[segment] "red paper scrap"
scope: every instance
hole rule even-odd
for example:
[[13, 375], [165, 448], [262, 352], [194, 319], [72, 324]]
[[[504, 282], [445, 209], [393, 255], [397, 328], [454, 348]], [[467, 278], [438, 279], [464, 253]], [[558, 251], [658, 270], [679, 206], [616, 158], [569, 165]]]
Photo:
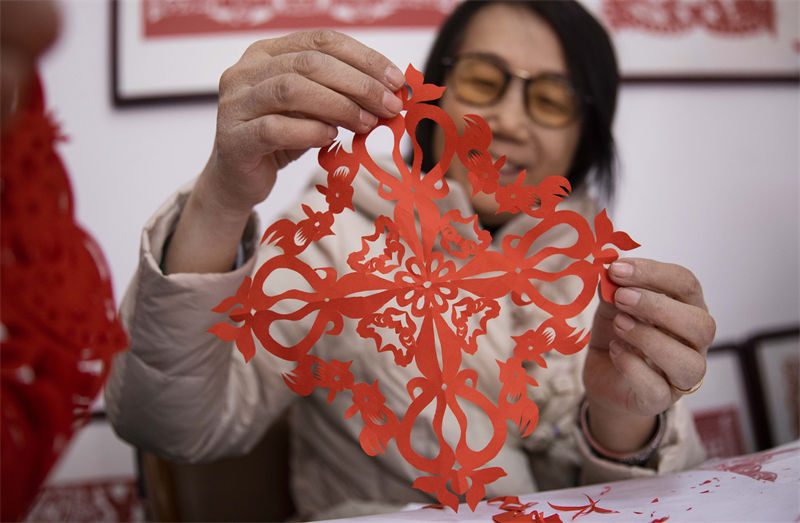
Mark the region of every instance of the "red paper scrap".
[[553, 514], [546, 516], [541, 512], [534, 510], [530, 512], [524, 512], [529, 508], [537, 504], [537, 502], [521, 503], [517, 496], [501, 496], [487, 500], [487, 504], [500, 503], [500, 510], [504, 511], [493, 516], [493, 522], [498, 523], [525, 522], [546, 523], [563, 523], [557, 514]]
[[529, 513], [525, 513], [524, 511], [516, 511], [504, 512], [494, 515], [492, 519], [496, 523], [522, 523], [526, 522], [541, 523], [563, 523], [559, 516], [556, 514], [552, 514], [546, 517], [543, 513], [533, 510]]
[[[617, 249], [628, 250], [639, 246], [625, 232], [615, 231], [604, 210], [594, 218], [594, 228], [578, 213], [557, 208], [570, 191], [570, 183], [563, 177], [549, 177], [534, 187], [523, 185], [524, 171], [516, 183], [504, 186], [497, 183], [504, 158], [493, 162], [488, 147], [492, 138], [488, 124], [476, 115], [465, 116], [465, 131], [459, 136], [455, 123], [442, 108], [426, 103], [440, 98], [445, 88], [423, 83], [422, 75], [410, 65], [406, 73], [408, 85], [399, 92], [406, 113], [379, 121], [377, 128], [389, 129], [394, 138], [394, 175], [378, 166], [366, 149], [367, 135], [356, 135], [350, 153], [336, 143], [320, 151], [319, 164], [328, 171], [327, 187], [316, 187], [325, 197], [327, 208], [317, 210], [304, 205], [304, 220], [279, 220], [267, 229], [262, 240], [282, 251], [260, 266], [252, 278], [246, 277], [235, 295], [224, 300], [213, 310], [227, 315], [233, 323], [221, 322], [208, 329], [224, 341], [233, 341], [247, 361], [255, 354], [254, 336], [268, 352], [297, 365], [283, 380], [296, 393], [307, 396], [316, 388], [329, 389], [328, 400], [345, 393], [352, 403], [344, 416], [363, 422], [359, 443], [368, 455], [381, 454], [393, 440], [400, 454], [421, 473], [412, 486], [436, 496], [439, 502], [456, 510], [462, 495], [472, 511], [485, 495], [485, 487], [507, 473], [491, 463], [507, 439], [507, 421], [512, 421], [524, 437], [530, 434], [538, 423], [538, 406], [529, 398], [528, 388], [537, 385], [523, 367], [532, 361], [544, 367], [543, 353], [554, 350], [566, 355], [576, 353], [588, 343], [589, 332], [577, 331], [567, 323], [590, 304], [599, 282], [602, 296], [611, 302], [616, 288], [607, 275], [607, 266], [618, 258]], [[378, 181], [378, 196], [394, 203], [394, 215], [378, 217], [372, 234], [362, 237], [362, 249], [347, 257], [348, 273], [339, 275], [333, 267], [310, 267], [298, 256], [311, 244], [331, 234], [336, 214], [352, 211], [352, 181], [360, 168]], [[326, 361], [310, 353], [322, 336], [340, 334], [345, 318], [358, 320], [357, 333], [374, 341], [377, 352], [389, 352], [398, 366], [414, 366], [420, 374], [408, 382], [409, 402], [406, 412], [393, 412], [386, 406], [379, 382], [358, 382], [359, 371], [350, 368], [351, 362]], [[487, 398], [477, 386], [479, 374], [461, 364], [479, 349], [478, 341], [499, 312], [499, 298], [506, 296], [518, 307], [534, 306], [550, 317], [538, 327], [512, 336], [516, 346], [511, 357], [498, 363], [501, 386], [498, 398]], [[491, 234], [481, 228], [477, 216], [463, 216], [459, 210], [440, 211], [435, 202], [448, 193], [447, 167], [457, 158], [468, 168], [474, 191], [494, 195], [502, 211], [525, 213], [539, 221], [522, 236], [505, 236], [496, 250], [490, 250]], [[429, 118], [445, 132], [441, 160], [427, 173], [421, 173], [421, 151], [416, 138], [417, 123]], [[433, 458], [422, 457], [414, 448], [410, 433], [423, 410], [432, 408], [437, 412], [431, 431], [437, 435], [439, 454]], [[485, 411], [494, 435], [477, 450], [467, 445], [468, 419], [460, 405], [466, 401]], [[291, 290], [270, 296], [262, 286], [272, 272], [289, 269], [305, 280], [312, 291]], [[568, 277], [582, 281], [582, 291], [569, 303], [553, 303], [541, 291], [541, 286]], [[282, 319], [310, 324], [304, 339], [290, 347], [283, 346], [270, 334], [270, 326]], [[545, 248], [534, 254], [528, 252], [532, 243], [552, 227], [571, 227], [577, 239], [572, 246]], [[463, 439], [455, 446], [444, 438], [442, 424], [444, 417], [457, 420]], [[553, 256], [575, 260], [556, 274], [537, 267]], [[405, 164], [398, 144], [407, 133], [415, 153], [412, 166]], [[304, 304], [290, 313], [280, 312], [277, 306], [286, 299]]]
[[597, 506], [599, 500], [594, 500], [588, 495], [584, 494], [589, 502], [587, 505], [577, 506], [558, 506], [548, 502], [549, 505], [554, 509], [560, 511], [576, 511], [576, 514], [572, 517], [572, 521], [579, 516], [588, 514], [592, 512], [603, 513], [619, 513], [619, 511], [602, 508]]
[[530, 502], [523, 504], [521, 502], [517, 496], [499, 496], [491, 499], [487, 501], [487, 504], [500, 503], [499, 509], [509, 511], [522, 511], [537, 504], [537, 502]]

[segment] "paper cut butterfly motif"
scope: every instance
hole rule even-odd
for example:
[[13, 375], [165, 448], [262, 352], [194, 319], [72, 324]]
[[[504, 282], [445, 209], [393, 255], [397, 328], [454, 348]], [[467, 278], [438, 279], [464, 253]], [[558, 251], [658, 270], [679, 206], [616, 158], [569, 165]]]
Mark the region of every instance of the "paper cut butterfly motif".
[[[461, 495], [473, 510], [485, 494], [485, 486], [506, 474], [502, 468], [489, 465], [507, 439], [507, 420], [517, 425], [522, 436], [530, 435], [538, 421], [538, 407], [528, 396], [528, 387], [537, 385], [524, 368], [530, 361], [544, 367], [543, 353], [554, 350], [566, 355], [580, 351], [588, 341], [588, 332], [577, 331], [567, 323], [590, 304], [599, 281], [603, 298], [610, 300], [616, 287], [608, 279], [606, 266], [619, 257], [616, 249], [628, 250], [638, 246], [625, 232], [615, 231], [604, 211], [596, 216], [593, 229], [579, 213], [557, 208], [571, 186], [564, 177], [549, 177], [536, 186], [524, 186], [524, 170], [515, 183], [500, 185], [498, 176], [505, 159], [493, 160], [488, 150], [492, 135], [486, 122], [470, 114], [460, 135], [453, 120], [440, 108], [427, 102], [440, 98], [445, 88], [423, 83], [422, 74], [409, 65], [406, 74], [408, 85], [398, 93], [404, 103], [404, 113], [378, 123], [392, 134], [394, 172], [383, 170], [366, 151], [366, 135], [356, 135], [350, 153], [336, 143], [319, 152], [319, 163], [327, 172], [327, 186], [316, 186], [325, 197], [326, 209], [303, 208], [306, 217], [295, 222], [282, 218], [267, 229], [262, 240], [281, 250], [245, 279], [235, 295], [224, 300], [213, 310], [226, 314], [233, 324], [223, 320], [209, 330], [223, 340], [233, 341], [247, 361], [256, 353], [255, 337], [268, 352], [297, 365], [283, 380], [298, 394], [307, 395], [317, 388], [328, 389], [328, 401], [347, 391], [352, 402], [344, 417], [360, 416], [363, 423], [359, 442], [368, 455], [382, 454], [393, 439], [400, 454], [421, 473], [412, 486], [435, 495], [441, 503], [456, 510]], [[309, 245], [333, 233], [331, 228], [338, 213], [352, 212], [353, 180], [359, 170], [377, 179], [379, 196], [393, 203], [393, 215], [376, 218], [374, 232], [362, 237], [362, 249], [348, 256], [349, 273], [339, 275], [333, 267], [311, 267], [298, 257]], [[407, 382], [408, 407], [404, 413], [388, 409], [378, 381], [361, 383], [349, 362], [327, 361], [312, 354], [312, 348], [326, 336], [339, 335], [346, 320], [357, 321], [357, 334], [374, 341], [377, 351], [393, 355], [396, 366], [414, 366], [419, 375]], [[499, 361], [500, 396], [489, 398], [478, 388], [478, 372], [462, 366], [462, 359], [480, 350], [480, 340], [500, 311], [500, 299], [509, 296], [513, 305], [537, 307], [547, 319], [537, 327], [513, 336], [514, 350], [504, 361]], [[490, 248], [491, 234], [480, 227], [477, 216], [465, 216], [458, 210], [442, 210], [435, 204], [449, 192], [445, 174], [456, 157], [468, 168], [473, 190], [494, 195], [501, 211], [529, 214], [536, 225], [520, 236], [506, 235], [497, 248]], [[427, 174], [421, 171], [422, 153], [414, 132], [422, 119], [430, 119], [443, 130], [445, 139], [441, 158]], [[412, 445], [411, 430], [424, 409], [434, 409], [432, 433], [439, 439], [436, 457], [422, 456]], [[491, 426], [492, 437], [475, 449], [467, 443], [468, 419], [462, 407], [466, 402], [483, 411]], [[540, 290], [540, 286], [567, 277], [580, 279], [583, 288], [568, 304], [551, 301]], [[298, 289], [268, 294], [263, 283], [277, 269], [295, 271], [313, 290]], [[285, 320], [307, 323], [304, 338], [291, 347], [282, 346], [270, 333], [272, 323]], [[571, 228], [577, 240], [569, 246], [547, 246], [532, 254], [528, 251], [535, 240], [556, 226]], [[461, 438], [453, 445], [444, 438], [444, 418], [459, 424]], [[405, 165], [400, 150], [400, 140], [407, 134], [414, 150], [412, 166]], [[558, 272], [548, 272], [540, 266], [553, 255], [570, 261]], [[281, 301], [298, 300], [302, 305], [291, 312], [279, 311]], [[393, 332], [391, 344], [380, 334]]]

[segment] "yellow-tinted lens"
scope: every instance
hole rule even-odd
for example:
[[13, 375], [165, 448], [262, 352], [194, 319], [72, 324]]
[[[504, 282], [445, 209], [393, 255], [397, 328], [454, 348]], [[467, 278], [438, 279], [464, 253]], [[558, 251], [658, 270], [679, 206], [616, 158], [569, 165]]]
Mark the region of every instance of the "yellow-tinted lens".
[[574, 119], [578, 111], [578, 107], [574, 92], [565, 80], [554, 77], [540, 77], [529, 83], [527, 89], [528, 109], [532, 118], [537, 122], [546, 126], [557, 127], [566, 125]]
[[456, 64], [453, 70], [451, 78], [453, 88], [457, 97], [462, 101], [478, 105], [488, 104], [497, 100], [502, 94], [507, 82], [505, 73], [496, 65], [483, 60], [463, 56]]

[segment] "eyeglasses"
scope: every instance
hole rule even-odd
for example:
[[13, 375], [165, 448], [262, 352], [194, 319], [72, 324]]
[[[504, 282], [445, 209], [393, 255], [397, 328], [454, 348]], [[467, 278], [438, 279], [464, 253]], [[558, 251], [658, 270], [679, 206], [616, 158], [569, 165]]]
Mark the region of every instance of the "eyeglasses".
[[451, 69], [448, 84], [459, 101], [478, 106], [487, 106], [498, 102], [504, 94], [512, 78], [518, 78], [524, 82], [525, 105], [529, 116], [536, 122], [546, 127], [559, 128], [569, 124], [579, 115], [581, 108], [580, 99], [569, 81], [565, 76], [555, 73], [544, 73], [534, 76], [521, 72], [513, 72], [499, 59], [492, 55], [476, 54], [465, 54], [454, 57], [445, 58], [442, 64]]

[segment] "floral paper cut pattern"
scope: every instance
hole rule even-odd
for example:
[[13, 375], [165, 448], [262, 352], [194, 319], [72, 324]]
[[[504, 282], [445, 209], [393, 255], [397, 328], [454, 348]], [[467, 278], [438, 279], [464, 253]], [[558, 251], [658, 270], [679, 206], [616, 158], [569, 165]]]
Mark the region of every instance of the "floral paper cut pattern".
[[[319, 163], [327, 172], [327, 185], [315, 187], [325, 197], [326, 209], [302, 208], [306, 217], [296, 222], [281, 218], [266, 230], [262, 240], [282, 252], [269, 259], [229, 297], [213, 310], [229, 317], [209, 330], [224, 341], [233, 341], [247, 361], [256, 353], [255, 337], [268, 352], [297, 365], [283, 379], [296, 394], [309, 395], [315, 388], [328, 389], [327, 401], [346, 393], [352, 402], [344, 416], [362, 423], [360, 446], [369, 456], [383, 453], [393, 440], [400, 454], [421, 473], [412, 486], [436, 496], [439, 502], [457, 511], [460, 495], [473, 510], [485, 495], [485, 486], [506, 475], [502, 468], [490, 465], [507, 438], [507, 419], [517, 425], [521, 435], [531, 434], [538, 421], [538, 407], [528, 396], [529, 387], [538, 385], [524, 369], [531, 362], [545, 368], [543, 354], [551, 350], [573, 355], [587, 344], [589, 332], [573, 329], [568, 322], [589, 305], [600, 282], [602, 297], [611, 300], [615, 287], [606, 275], [608, 265], [618, 257], [617, 249], [628, 250], [638, 246], [626, 233], [615, 231], [604, 211], [597, 215], [593, 228], [580, 214], [557, 206], [570, 192], [570, 183], [564, 177], [549, 177], [535, 187], [523, 186], [524, 170], [514, 184], [500, 185], [498, 172], [506, 159], [493, 160], [488, 150], [492, 137], [488, 125], [476, 115], [467, 116], [463, 134], [443, 109], [428, 103], [441, 97], [444, 88], [424, 83], [421, 74], [409, 65], [406, 74], [408, 85], [398, 93], [404, 104], [404, 113], [378, 122], [393, 135], [395, 174], [383, 169], [372, 158], [366, 148], [367, 135], [355, 135], [351, 153], [336, 143], [319, 151]], [[310, 267], [298, 257], [309, 245], [332, 233], [331, 227], [339, 213], [352, 211], [353, 181], [358, 171], [377, 179], [379, 197], [394, 203], [392, 216], [380, 216], [361, 241], [362, 248], [346, 258], [350, 273], [340, 274], [332, 267]], [[359, 382], [350, 362], [328, 361], [311, 354], [315, 344], [342, 331], [346, 319], [357, 321], [357, 333], [398, 366], [415, 368], [419, 375], [407, 382], [408, 406], [405, 412], [394, 412], [387, 407], [379, 382]], [[491, 234], [480, 227], [476, 216], [463, 216], [459, 210], [440, 211], [435, 202], [449, 192], [445, 172], [456, 157], [468, 168], [474, 191], [494, 194], [502, 211], [525, 213], [539, 220], [524, 236], [504, 236], [497, 250], [490, 250]], [[497, 361], [501, 385], [499, 397], [489, 398], [477, 388], [478, 380], [492, 379], [462, 365], [462, 360], [479, 351], [481, 340], [500, 311], [499, 299], [508, 295], [516, 306], [536, 306], [549, 316], [539, 327], [513, 335], [514, 349], [505, 361]], [[428, 173], [421, 173], [421, 150], [414, 135], [418, 122], [428, 118], [444, 130], [445, 144], [441, 159]], [[438, 455], [429, 458], [415, 451], [411, 436], [412, 428], [424, 409], [434, 409], [432, 430], [438, 440]], [[473, 449], [467, 439], [469, 421], [461, 405], [479, 407], [491, 424], [492, 438]], [[566, 277], [579, 277], [583, 289], [568, 303], [551, 302], [539, 288]], [[577, 238], [574, 244], [561, 247], [549, 246], [531, 255], [528, 249], [537, 238], [556, 226], [573, 228]], [[266, 294], [263, 283], [278, 269], [294, 271], [305, 282], [306, 288]], [[285, 347], [269, 331], [274, 322], [289, 320], [309, 325], [302, 340]], [[572, 261], [556, 274], [538, 267], [552, 256], [567, 257]], [[444, 416], [458, 423], [461, 437], [451, 444], [444, 438]], [[414, 152], [412, 166], [405, 165], [400, 150], [400, 140], [408, 133]], [[289, 313], [277, 308], [285, 300], [302, 303]]]

